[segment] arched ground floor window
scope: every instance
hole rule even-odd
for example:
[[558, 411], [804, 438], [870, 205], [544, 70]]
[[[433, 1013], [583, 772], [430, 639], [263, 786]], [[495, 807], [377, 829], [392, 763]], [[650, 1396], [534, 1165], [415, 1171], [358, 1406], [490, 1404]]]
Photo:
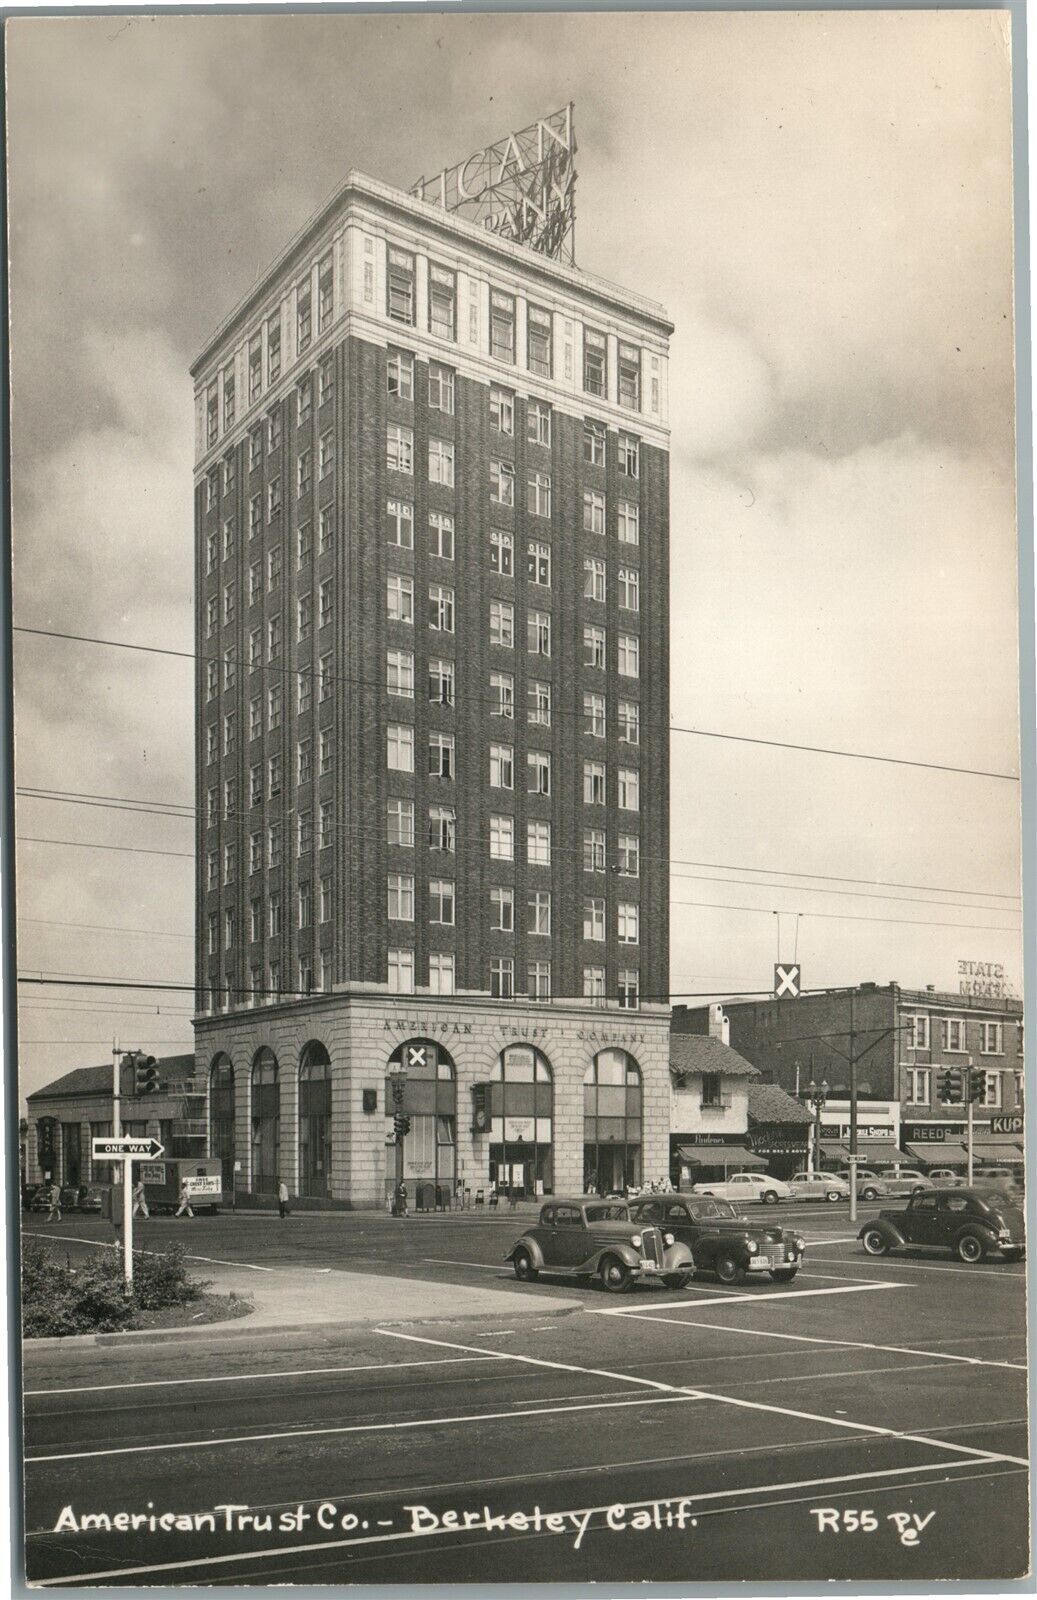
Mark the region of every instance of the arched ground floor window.
[[[450, 1054], [440, 1045], [426, 1039], [412, 1039], [399, 1046], [389, 1058], [385, 1097], [387, 1137], [394, 1132], [394, 1118], [397, 1113], [406, 1117], [410, 1126], [402, 1138], [402, 1167], [411, 1205], [422, 1204], [426, 1189], [443, 1187], [452, 1193], [456, 1182], [456, 1070]], [[395, 1184], [398, 1167], [397, 1144], [386, 1146], [386, 1182], [389, 1189]], [[393, 1084], [403, 1079], [402, 1099], [394, 1099]]]
[[275, 1194], [280, 1170], [280, 1102], [279, 1069], [276, 1055], [267, 1047], [262, 1047], [253, 1060], [251, 1083], [252, 1093], [251, 1116], [252, 1158], [251, 1189], [254, 1194]]
[[543, 1053], [526, 1044], [513, 1044], [501, 1052], [490, 1076], [488, 1094], [490, 1124], [489, 1179], [499, 1190], [514, 1195], [530, 1196], [553, 1193], [553, 1084], [551, 1067]]
[[584, 1076], [584, 1187], [586, 1192], [609, 1194], [640, 1184], [642, 1173], [642, 1077], [636, 1061], [625, 1051], [614, 1049], [599, 1052]]
[[331, 1063], [327, 1049], [319, 1041], [311, 1041], [305, 1047], [300, 1058], [299, 1079], [299, 1193], [304, 1197], [323, 1198], [330, 1195], [332, 1156], [331, 1121]]

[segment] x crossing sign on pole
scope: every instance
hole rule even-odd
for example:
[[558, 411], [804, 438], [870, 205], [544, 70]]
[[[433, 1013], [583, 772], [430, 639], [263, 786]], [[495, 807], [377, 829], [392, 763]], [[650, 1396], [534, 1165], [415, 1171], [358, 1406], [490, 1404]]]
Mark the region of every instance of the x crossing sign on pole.
[[800, 996], [802, 988], [802, 977], [800, 964], [775, 964], [774, 995], [779, 999], [784, 997], [795, 998]]

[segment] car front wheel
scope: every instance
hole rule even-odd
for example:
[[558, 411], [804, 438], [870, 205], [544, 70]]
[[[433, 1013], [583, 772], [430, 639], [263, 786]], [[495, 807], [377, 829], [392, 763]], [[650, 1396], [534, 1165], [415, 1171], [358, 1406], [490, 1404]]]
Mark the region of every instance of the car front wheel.
[[796, 1276], [798, 1271], [798, 1267], [791, 1267], [789, 1268], [771, 1269], [770, 1274], [773, 1281], [782, 1283], [791, 1282]]
[[889, 1252], [890, 1245], [885, 1235], [879, 1228], [870, 1228], [862, 1235], [862, 1242], [866, 1253], [875, 1256], [882, 1256]]
[[767, 1190], [762, 1193], [761, 1199], [763, 1203], [769, 1205], [776, 1204], [778, 1200], [778, 1195], [775, 1191]]
[[529, 1252], [523, 1249], [516, 1252], [513, 1261], [515, 1275], [518, 1280], [525, 1282], [534, 1282], [538, 1277], [538, 1271], [534, 1266]]
[[866, 1201], [874, 1201], [878, 1196], [877, 1191], [872, 1187], [868, 1187], [861, 1191], [861, 1198]]
[[630, 1279], [630, 1270], [624, 1262], [613, 1256], [608, 1256], [602, 1262], [599, 1270], [602, 1284], [606, 1291], [612, 1293], [620, 1293], [625, 1290]]
[[830, 1203], [838, 1202], [842, 1197], [840, 1191], [836, 1190], [830, 1190], [826, 1192], [825, 1198]]
[[729, 1285], [738, 1284], [744, 1279], [745, 1270], [731, 1254], [721, 1254], [716, 1259], [714, 1269], [719, 1280], [723, 1283]]
[[984, 1257], [986, 1248], [983, 1240], [974, 1234], [967, 1233], [962, 1235], [957, 1241], [956, 1252], [960, 1260], [969, 1264], [977, 1263]]

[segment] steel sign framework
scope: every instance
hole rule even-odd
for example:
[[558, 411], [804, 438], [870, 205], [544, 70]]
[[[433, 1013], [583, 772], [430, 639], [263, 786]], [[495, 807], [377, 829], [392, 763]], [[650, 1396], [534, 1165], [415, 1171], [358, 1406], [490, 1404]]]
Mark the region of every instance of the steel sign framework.
[[468, 156], [464, 161], [431, 177], [418, 179], [411, 192], [427, 202], [479, 223], [499, 235], [568, 264], [574, 265], [575, 197], [575, 136], [573, 103]]

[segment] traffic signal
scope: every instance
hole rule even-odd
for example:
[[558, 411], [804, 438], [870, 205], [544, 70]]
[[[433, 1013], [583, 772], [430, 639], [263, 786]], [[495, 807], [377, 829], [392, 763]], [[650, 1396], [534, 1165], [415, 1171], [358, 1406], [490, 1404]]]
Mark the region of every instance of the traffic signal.
[[984, 1069], [974, 1068], [969, 1070], [968, 1093], [970, 1102], [975, 1103], [985, 1098], [986, 1084], [986, 1074]]
[[963, 1086], [961, 1080], [961, 1075], [957, 1069], [952, 1069], [944, 1072], [941, 1077], [938, 1091], [940, 1101], [946, 1104], [950, 1103], [957, 1104], [963, 1101]]
[[489, 1128], [488, 1087], [484, 1082], [472, 1085], [473, 1111], [472, 1131], [476, 1133], [486, 1133]]
[[397, 1105], [402, 1105], [404, 1098], [404, 1091], [405, 1085], [401, 1074], [394, 1074], [392, 1077], [392, 1096], [393, 1102]]
[[410, 1132], [411, 1125], [411, 1121], [409, 1117], [397, 1111], [394, 1116], [393, 1123], [395, 1136], [398, 1142]]
[[127, 1058], [133, 1070], [134, 1095], [141, 1096], [159, 1092], [159, 1072], [156, 1058], [141, 1051], [128, 1052]]

